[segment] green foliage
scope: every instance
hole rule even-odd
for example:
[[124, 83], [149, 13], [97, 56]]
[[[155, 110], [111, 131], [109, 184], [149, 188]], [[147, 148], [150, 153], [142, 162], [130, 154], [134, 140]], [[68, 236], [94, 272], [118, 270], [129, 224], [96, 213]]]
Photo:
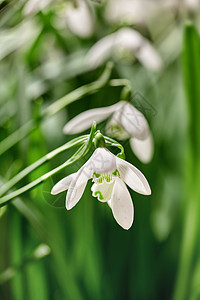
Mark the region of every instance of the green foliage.
[[[152, 11], [140, 0], [143, 14], [135, 8], [134, 16], [114, 18], [115, 9], [109, 10], [108, 1], [84, 1], [88, 7], [92, 25], [87, 36], [71, 26], [66, 14], [71, 4], [80, 1], [49, 1], [44, 8], [43, 1], [30, 1], [0, 1], [0, 164], [0, 300], [58, 300], [62, 299], [73, 300], [172, 299], [176, 300], [199, 299], [200, 264], [199, 247], [200, 210], [199, 199], [200, 163], [199, 159], [200, 145], [200, 46], [198, 30], [199, 9], [193, 10], [185, 5], [163, 6], [157, 2]], [[125, 158], [143, 172], [150, 183], [152, 194], [148, 199], [131, 191], [135, 209], [135, 221], [130, 231], [124, 231], [115, 223], [108, 206], [101, 204], [92, 196], [89, 183], [79, 204], [69, 212], [65, 208], [65, 192], [56, 197], [50, 194], [52, 187], [59, 179], [78, 170], [85, 162], [94, 149], [93, 140], [100, 129], [107, 147], [120, 158]], [[134, 155], [127, 140], [119, 142], [107, 136], [105, 121], [93, 126], [91, 132], [87, 131], [75, 136], [65, 136], [62, 131], [65, 124], [76, 115], [89, 109], [111, 105], [121, 100], [130, 101], [146, 116], [154, 138], [155, 152], [152, 162], [144, 166]], [[104, 37], [123, 27], [131, 28], [146, 38], [134, 53], [123, 49], [123, 43], [98, 67], [89, 63], [87, 55], [93, 45]], [[162, 68], [149, 69], [154, 57], [149, 55], [146, 61], [142, 60], [141, 49], [148, 42], [159, 52], [163, 62]], [[189, 16], [194, 20], [189, 23], [185, 22]], [[74, 19], [74, 24], [81, 24], [81, 20]], [[85, 21], [81, 29], [87, 29]], [[180, 53], [183, 61], [180, 66]], [[134, 13], [132, 7], [128, 13]]]

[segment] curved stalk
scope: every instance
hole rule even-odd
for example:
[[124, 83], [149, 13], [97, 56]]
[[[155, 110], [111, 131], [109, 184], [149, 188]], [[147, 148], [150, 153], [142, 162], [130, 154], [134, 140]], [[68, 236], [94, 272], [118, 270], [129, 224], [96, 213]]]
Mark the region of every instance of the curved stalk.
[[85, 135], [80, 138], [80, 137], [68, 142], [60, 147], [52, 151], [41, 158], [23, 170], [11, 179], [5, 184], [0, 188], [0, 197], [10, 190], [11, 188], [26, 176], [39, 167], [45, 163], [58, 155], [66, 150], [79, 145], [86, 141], [89, 135]]
[[79, 160], [82, 155], [84, 155], [85, 150], [84, 149], [85, 145], [82, 145], [76, 153], [69, 159], [64, 163], [58, 167], [41, 176], [32, 182], [13, 192], [5, 196], [0, 199], [0, 207], [2, 207], [8, 204], [11, 200], [32, 189], [45, 181], [50, 178], [50, 177], [76, 161]]
[[[41, 118], [42, 120], [49, 117], [54, 115], [71, 103], [76, 101], [89, 94], [91, 94], [97, 92], [98, 90], [106, 85], [110, 77], [113, 66], [113, 63], [109, 62], [108, 62], [101, 76], [95, 81], [91, 83], [82, 86], [74, 90], [63, 97], [59, 99], [46, 108], [41, 114]], [[4, 153], [16, 144], [22, 139], [28, 135], [31, 132], [36, 129], [38, 125], [34, 120], [30, 120], [29, 122], [25, 124], [6, 138], [2, 141], [0, 143], [0, 155]]]

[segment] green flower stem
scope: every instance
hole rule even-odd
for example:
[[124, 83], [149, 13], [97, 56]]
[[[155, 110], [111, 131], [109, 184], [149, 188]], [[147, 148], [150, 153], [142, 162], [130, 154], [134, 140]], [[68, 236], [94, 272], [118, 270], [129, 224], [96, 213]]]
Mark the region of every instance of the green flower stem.
[[124, 86], [124, 88], [122, 90], [120, 97], [121, 100], [129, 100], [132, 92], [131, 82], [127, 79], [113, 79], [109, 81], [109, 85], [115, 87], [120, 86]]
[[[89, 94], [95, 93], [96, 92], [107, 84], [110, 77], [113, 66], [113, 63], [109, 62], [106, 66], [104, 71], [100, 77], [100, 78], [93, 82], [94, 83], [87, 84], [76, 89], [65, 96], [59, 99], [52, 104], [44, 110], [41, 114], [41, 119], [44, 119], [54, 115], [55, 114], [71, 103], [76, 101]], [[9, 136], [2, 141], [0, 143], [0, 155], [4, 153], [16, 144], [22, 139], [28, 135], [31, 132], [36, 129], [38, 125], [34, 120], [30, 120], [30, 121], [17, 130]]]
[[122, 145], [111, 138], [107, 137], [104, 136], [106, 142], [106, 146], [115, 147], [119, 148], [121, 151], [117, 156], [121, 158], [125, 159], [125, 155], [123, 146]]
[[200, 41], [198, 32], [192, 23], [187, 23], [184, 30], [183, 45], [182, 64], [184, 84], [186, 95], [188, 117], [187, 115], [188, 123], [188, 130], [185, 166], [185, 180], [184, 185], [185, 189], [184, 193], [185, 197], [185, 206], [183, 220], [183, 226], [182, 239], [180, 249], [180, 258], [177, 275], [173, 299], [176, 300], [184, 300], [191, 299], [191, 295], [193, 292], [191, 289], [192, 284], [191, 283], [193, 275], [195, 271], [195, 260], [196, 256], [199, 251], [199, 227], [200, 205], [199, 201], [200, 197], [200, 190], [199, 186], [200, 178], [200, 162], [199, 158], [200, 146], [200, 136], [199, 132], [200, 122], [200, 84], [199, 86], [200, 78]]
[[48, 179], [53, 175], [60, 171], [66, 167], [70, 165], [81, 158], [85, 153], [85, 144], [79, 148], [73, 156], [64, 163], [58, 167], [43, 175], [37, 179], [32, 182], [13, 192], [5, 196], [0, 199], [0, 207], [4, 207], [3, 206], [8, 204], [11, 200], [32, 189], [42, 183]]
[[92, 83], [87, 84], [76, 89], [71, 92], [58, 100], [45, 109], [42, 114], [43, 117], [49, 117], [55, 114], [71, 103], [76, 101], [89, 94], [95, 93], [96, 92], [107, 84], [112, 71], [113, 65], [111, 62], [108, 62], [104, 71], [98, 80], [97, 80]]
[[[104, 71], [98, 80], [94, 81], [93, 83], [87, 84], [76, 89], [53, 103], [48, 107], [41, 113], [41, 118], [42, 120], [49, 117], [54, 115], [68, 105], [80, 99], [85, 96], [96, 92], [103, 87], [108, 83], [109, 85], [114, 87], [119, 86], [124, 86], [122, 94], [125, 95], [121, 97], [124, 99], [131, 93], [131, 85], [129, 80], [125, 79], [113, 79], [108, 82], [113, 66], [113, 65], [110, 61], [106, 66]], [[0, 142], [0, 155], [4, 153], [33, 131], [38, 127], [38, 123], [33, 120], [31, 120], [25, 124], [6, 138]]]
[[36, 125], [33, 120], [31, 120], [25, 124], [15, 131], [2, 141], [0, 143], [0, 155], [4, 153], [12, 147], [29, 134], [34, 130], [35, 130], [36, 126]]
[[179, 268], [178, 270], [175, 291], [173, 299], [176, 300], [183, 300], [190, 299], [189, 294], [189, 287], [191, 286], [192, 266], [194, 262], [194, 257], [196, 245], [196, 242], [198, 234], [198, 220], [199, 216], [198, 203], [199, 198], [195, 195], [189, 198], [188, 197], [187, 213], [185, 217], [184, 224], [183, 234], [181, 246], [180, 257]]
[[5, 205], [12, 199], [17, 197], [23, 193], [35, 187], [39, 184], [47, 180], [51, 176], [55, 174], [67, 166], [73, 163], [79, 159], [87, 154], [92, 145], [95, 134], [99, 133], [96, 130], [96, 122], [94, 122], [89, 135], [82, 136], [74, 139], [68, 142], [64, 145], [54, 150], [43, 157], [28, 167], [23, 170], [19, 173], [3, 186], [0, 190], [0, 197], [4, 194], [23, 178], [40, 166], [62, 152], [72, 147], [77, 146], [83, 144], [76, 152], [73, 156], [60, 166], [49, 172], [45, 174], [29, 184], [7, 195], [0, 199], [0, 207]]
[[109, 81], [109, 85], [114, 87], [119, 86], [125, 86], [131, 90], [131, 84], [129, 80], [127, 79], [113, 79]]
[[39, 167], [48, 161], [55, 157], [59, 154], [63, 152], [68, 149], [72, 148], [72, 147], [80, 145], [86, 141], [89, 136], [90, 135], [85, 135], [80, 138], [80, 137], [68, 142], [60, 147], [52, 151], [44, 156], [40, 159], [29, 166], [23, 170], [15, 176], [0, 188], [0, 197], [10, 190], [11, 188], [26, 176]]

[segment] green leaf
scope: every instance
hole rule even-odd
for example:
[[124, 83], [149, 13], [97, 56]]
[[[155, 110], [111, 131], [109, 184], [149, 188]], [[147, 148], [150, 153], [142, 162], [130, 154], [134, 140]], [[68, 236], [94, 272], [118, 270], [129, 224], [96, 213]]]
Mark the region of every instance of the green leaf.
[[183, 44], [183, 72], [185, 91], [186, 91], [187, 103], [189, 114], [189, 135], [191, 143], [191, 148], [196, 159], [199, 157], [200, 147], [200, 135], [199, 131], [200, 125], [200, 117], [199, 119], [200, 113], [200, 42], [198, 34], [196, 29], [193, 24], [189, 23], [185, 26]]

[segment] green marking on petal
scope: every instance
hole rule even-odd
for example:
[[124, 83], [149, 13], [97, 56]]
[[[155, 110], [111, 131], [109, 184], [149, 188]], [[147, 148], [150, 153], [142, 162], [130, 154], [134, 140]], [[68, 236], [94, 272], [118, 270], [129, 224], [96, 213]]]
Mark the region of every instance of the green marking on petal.
[[106, 173], [95, 181], [98, 181], [96, 182], [100, 184], [104, 182], [103, 181], [109, 182], [108, 183], [112, 181], [112, 176], [110, 174]]
[[117, 169], [112, 173], [115, 177], [116, 176], [118, 175], [119, 176], [120, 175], [118, 170]]
[[101, 177], [98, 179], [97, 180], [98, 183], [102, 183], [103, 181], [103, 177]]
[[94, 172], [93, 174], [93, 178], [96, 177], [94, 178], [98, 178], [102, 175], [101, 174]]
[[97, 197], [98, 197], [99, 200], [104, 200], [104, 198], [101, 192], [99, 191], [97, 191], [93, 194]]
[[105, 174], [105, 178], [106, 182], [110, 183], [108, 182], [110, 182], [112, 178], [109, 174]]

